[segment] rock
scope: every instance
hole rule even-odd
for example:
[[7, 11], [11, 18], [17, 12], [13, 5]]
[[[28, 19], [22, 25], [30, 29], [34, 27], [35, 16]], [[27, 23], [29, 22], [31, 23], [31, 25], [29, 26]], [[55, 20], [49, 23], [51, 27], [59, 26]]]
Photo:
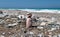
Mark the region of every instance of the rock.
[[56, 30], [56, 28], [51, 28], [51, 31]]
[[6, 36], [0, 35], [0, 37], [4, 37]]
[[39, 29], [43, 29], [43, 27], [38, 26], [37, 28]]
[[57, 37], [57, 35], [53, 35], [53, 37]]
[[1, 33], [4, 35], [5, 33], [6, 32]]
[[11, 34], [11, 32], [7, 32], [10, 34]]
[[15, 26], [19, 23], [14, 23], [12, 24], [8, 24], [8, 26]]
[[38, 34], [37, 36], [42, 37], [43, 35], [42, 34]]
[[48, 24], [44, 22], [43, 22], [39, 25], [44, 26]]
[[6, 21], [2, 20], [1, 19], [0, 24], [4, 24], [4, 22]]
[[60, 37], [60, 34], [58, 34], [58, 37]]
[[34, 34], [34, 33], [30, 31], [29, 34]]

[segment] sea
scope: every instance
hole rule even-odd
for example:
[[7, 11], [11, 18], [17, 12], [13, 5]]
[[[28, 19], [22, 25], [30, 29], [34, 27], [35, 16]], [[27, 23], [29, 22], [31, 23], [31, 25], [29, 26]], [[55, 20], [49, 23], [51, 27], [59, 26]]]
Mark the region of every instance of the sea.
[[44, 12], [55, 13], [60, 13], [60, 8], [0, 8], [0, 10], [19, 10], [31, 12]]

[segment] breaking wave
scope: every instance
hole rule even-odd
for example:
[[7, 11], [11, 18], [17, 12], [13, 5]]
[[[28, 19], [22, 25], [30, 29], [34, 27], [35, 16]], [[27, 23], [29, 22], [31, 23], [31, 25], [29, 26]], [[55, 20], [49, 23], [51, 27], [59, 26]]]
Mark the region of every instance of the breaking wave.
[[51, 10], [47, 9], [39, 9], [41, 10], [33, 9], [20, 9], [23, 11], [34, 12], [40, 12], [51, 13], [60, 13], [60, 10], [55, 10], [49, 9]]
[[40, 12], [51, 13], [60, 13], [60, 10], [56, 9], [57, 10], [53, 9], [0, 9], [1, 10], [18, 10], [30, 12]]

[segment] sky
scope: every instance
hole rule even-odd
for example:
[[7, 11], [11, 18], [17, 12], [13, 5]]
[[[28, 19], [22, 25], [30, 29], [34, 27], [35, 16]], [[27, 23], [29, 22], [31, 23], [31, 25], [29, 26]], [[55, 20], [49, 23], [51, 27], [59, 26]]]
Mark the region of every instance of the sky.
[[0, 0], [0, 8], [60, 8], [60, 0]]

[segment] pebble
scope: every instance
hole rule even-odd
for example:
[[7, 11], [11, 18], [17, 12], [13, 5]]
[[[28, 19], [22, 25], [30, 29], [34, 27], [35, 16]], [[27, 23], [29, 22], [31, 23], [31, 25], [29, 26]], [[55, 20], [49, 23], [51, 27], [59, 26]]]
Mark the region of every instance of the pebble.
[[6, 32], [1, 33], [4, 35], [5, 33]]
[[34, 34], [34, 33], [30, 31], [30, 34]]
[[6, 36], [0, 35], [0, 37], [4, 37]]
[[43, 29], [43, 27], [36, 27], [39, 29]]

